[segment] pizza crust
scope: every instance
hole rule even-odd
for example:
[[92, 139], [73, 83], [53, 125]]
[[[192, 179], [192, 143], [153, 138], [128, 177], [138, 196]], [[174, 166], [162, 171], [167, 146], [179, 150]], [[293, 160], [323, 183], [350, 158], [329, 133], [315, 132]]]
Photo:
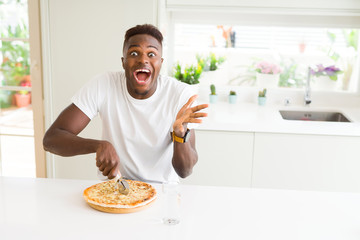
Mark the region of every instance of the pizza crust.
[[108, 213], [122, 213], [120, 214], [126, 213], [130, 213], [139, 211], [144, 209], [151, 205], [154, 201], [152, 201], [147, 204], [142, 206], [131, 208], [119, 208], [109, 207], [105, 207], [98, 205], [93, 204], [87, 201], [88, 205], [97, 210]]
[[139, 211], [149, 206], [157, 197], [155, 188], [149, 184], [144, 182], [139, 181], [127, 180], [130, 186], [130, 190], [128, 195], [123, 195], [118, 192], [115, 188], [115, 183], [112, 179], [110, 181], [98, 183], [84, 190], [83, 196], [86, 202], [93, 208], [100, 211], [111, 213], [129, 213]]

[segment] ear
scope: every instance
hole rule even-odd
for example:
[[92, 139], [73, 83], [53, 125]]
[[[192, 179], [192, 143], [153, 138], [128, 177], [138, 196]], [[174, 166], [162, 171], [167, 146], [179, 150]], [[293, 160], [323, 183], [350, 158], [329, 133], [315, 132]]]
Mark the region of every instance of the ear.
[[121, 58], [122, 62], [122, 66], [125, 70], [124, 64], [124, 60], [125, 61], [124, 57]]
[[161, 63], [163, 63], [164, 59], [162, 57], [161, 59]]

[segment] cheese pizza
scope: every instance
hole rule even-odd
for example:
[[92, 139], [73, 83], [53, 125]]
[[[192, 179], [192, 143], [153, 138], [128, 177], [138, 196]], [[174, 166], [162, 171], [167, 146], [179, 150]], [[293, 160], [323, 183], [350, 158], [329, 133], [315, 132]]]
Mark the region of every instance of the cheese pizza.
[[121, 194], [116, 188], [116, 184], [114, 180], [109, 180], [111, 181], [102, 182], [94, 185], [84, 190], [83, 197], [84, 195], [85, 200], [91, 207], [100, 211], [112, 213], [128, 213], [138, 211], [150, 205], [156, 198], [156, 192], [155, 188], [151, 185], [147, 183], [139, 181], [130, 180], [126, 180], [129, 184], [130, 189], [128, 194], [126, 195]]

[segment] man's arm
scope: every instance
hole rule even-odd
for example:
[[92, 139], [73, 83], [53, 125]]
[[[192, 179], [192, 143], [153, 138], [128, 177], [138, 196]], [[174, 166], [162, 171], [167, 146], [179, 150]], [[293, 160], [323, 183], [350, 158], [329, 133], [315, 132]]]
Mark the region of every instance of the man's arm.
[[61, 113], [45, 134], [43, 141], [43, 145], [45, 150], [58, 155], [65, 156], [73, 156], [83, 154], [96, 153], [96, 164], [103, 173], [104, 176], [108, 176], [110, 178], [114, 178], [118, 172], [119, 163], [119, 159], [114, 148], [110, 142], [84, 138], [77, 136], [88, 124], [90, 120], [80, 109], [73, 104], [71, 104]]
[[[190, 134], [190, 140], [184, 143], [181, 143], [174, 141], [174, 152], [172, 162], [174, 168], [177, 173], [180, 177], [184, 178], [188, 176], [192, 173], [193, 166], [197, 163], [198, 157], [197, 152], [195, 146], [195, 131], [191, 129]], [[176, 136], [180, 137], [184, 136], [187, 129], [187, 123], [202, 123], [201, 117], [206, 117], [208, 113], [197, 112], [208, 107], [208, 104], [204, 104], [193, 107], [191, 107], [197, 96], [193, 95], [188, 101], [180, 110], [178, 114], [175, 122], [173, 125], [173, 130]]]
[[180, 177], [184, 178], [190, 175], [194, 166], [197, 162], [198, 158], [197, 152], [195, 146], [195, 132], [194, 130], [190, 130], [190, 134], [191, 134], [189, 141], [184, 143], [181, 143], [174, 141], [174, 153], [172, 161], [173, 166], [175, 170]]

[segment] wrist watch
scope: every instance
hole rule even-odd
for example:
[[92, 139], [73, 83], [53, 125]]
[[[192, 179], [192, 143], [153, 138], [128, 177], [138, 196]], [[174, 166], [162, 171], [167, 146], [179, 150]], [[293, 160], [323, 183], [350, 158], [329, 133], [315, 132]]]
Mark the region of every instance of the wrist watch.
[[184, 136], [183, 137], [179, 137], [175, 135], [175, 132], [171, 132], [172, 141], [174, 142], [175, 141], [180, 143], [184, 143], [188, 141], [190, 138], [190, 129], [186, 129], [188, 130], [186, 131]]

